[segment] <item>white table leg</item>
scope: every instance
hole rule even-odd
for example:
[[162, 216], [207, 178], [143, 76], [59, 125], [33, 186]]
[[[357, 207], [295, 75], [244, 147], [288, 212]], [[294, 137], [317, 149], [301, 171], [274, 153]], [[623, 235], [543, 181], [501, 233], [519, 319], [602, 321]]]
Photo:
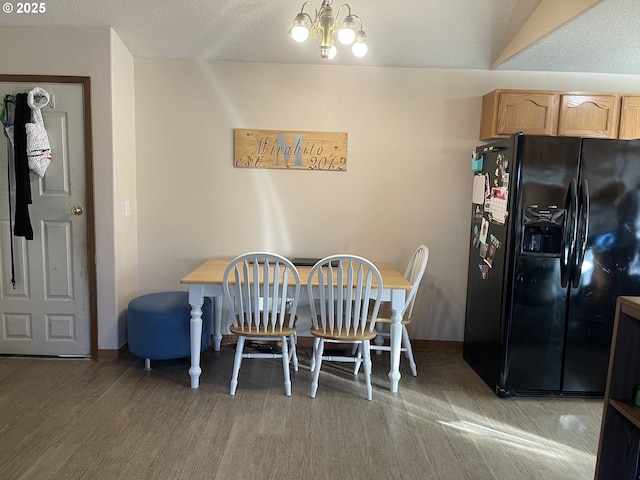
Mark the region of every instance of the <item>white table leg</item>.
[[402, 325], [401, 323], [402, 317], [400, 313], [404, 304], [405, 291], [392, 291], [392, 320], [393, 322], [390, 326], [390, 344], [391, 348], [390, 357], [390, 371], [388, 375], [391, 385], [391, 392], [397, 392], [399, 383], [401, 376], [399, 370], [401, 350], [402, 334]]
[[189, 302], [191, 306], [190, 333], [191, 361], [191, 366], [189, 370], [189, 374], [191, 378], [191, 388], [199, 388], [199, 378], [201, 374], [200, 361], [200, 355], [202, 331], [202, 307], [204, 300], [202, 289], [197, 285], [191, 285], [189, 288]]

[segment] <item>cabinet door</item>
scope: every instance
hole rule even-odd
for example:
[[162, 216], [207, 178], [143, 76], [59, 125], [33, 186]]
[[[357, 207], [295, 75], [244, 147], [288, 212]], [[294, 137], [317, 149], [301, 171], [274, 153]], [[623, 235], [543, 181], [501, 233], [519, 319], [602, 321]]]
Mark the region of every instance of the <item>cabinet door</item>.
[[521, 132], [533, 135], [555, 135], [557, 130], [557, 123], [559, 104], [559, 96], [558, 92], [544, 91], [495, 90], [483, 96], [480, 132], [479, 140], [487, 140], [499, 138], [506, 138], [515, 133]]
[[502, 92], [499, 100], [497, 130], [498, 135], [509, 135], [520, 132], [532, 135], [555, 135], [556, 131], [558, 104], [558, 95], [553, 93], [539, 92], [514, 92]]
[[563, 136], [575, 136], [601, 138], [617, 138], [620, 110], [620, 94], [583, 94], [578, 93], [574, 94], [561, 94], [558, 135]]
[[620, 123], [620, 128], [619, 139], [636, 139], [640, 138], [640, 95], [636, 96], [622, 96]]

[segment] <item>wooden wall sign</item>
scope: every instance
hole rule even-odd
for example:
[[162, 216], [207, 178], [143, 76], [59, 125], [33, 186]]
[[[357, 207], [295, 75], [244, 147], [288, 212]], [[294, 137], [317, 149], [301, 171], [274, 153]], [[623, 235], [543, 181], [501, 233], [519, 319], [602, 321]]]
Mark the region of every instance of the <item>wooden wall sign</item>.
[[234, 166], [240, 168], [262, 168], [346, 171], [347, 165], [347, 133], [335, 132], [322, 132], [234, 129]]

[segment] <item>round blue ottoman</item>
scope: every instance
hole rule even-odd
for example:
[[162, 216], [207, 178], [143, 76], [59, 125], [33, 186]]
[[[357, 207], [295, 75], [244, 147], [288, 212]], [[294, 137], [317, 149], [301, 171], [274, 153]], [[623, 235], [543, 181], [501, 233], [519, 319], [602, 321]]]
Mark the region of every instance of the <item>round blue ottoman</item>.
[[[188, 292], [157, 292], [132, 299], [128, 305], [128, 342], [129, 350], [135, 355], [145, 359], [145, 369], [150, 369], [150, 360], [160, 360], [181, 358], [190, 356], [190, 317], [191, 307], [188, 300]], [[210, 345], [212, 316], [212, 300], [206, 296], [202, 308], [202, 330], [201, 353]]]

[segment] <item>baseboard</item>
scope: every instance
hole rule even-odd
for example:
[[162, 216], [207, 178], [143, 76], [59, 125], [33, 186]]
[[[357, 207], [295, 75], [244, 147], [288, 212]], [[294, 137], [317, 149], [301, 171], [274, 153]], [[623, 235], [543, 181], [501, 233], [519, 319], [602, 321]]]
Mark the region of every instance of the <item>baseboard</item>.
[[428, 340], [416, 340], [412, 339], [411, 343], [414, 350], [436, 351], [457, 352], [462, 352], [463, 348], [463, 342], [461, 341]]
[[[459, 341], [430, 340], [412, 339], [411, 342], [413, 350], [428, 351], [455, 352], [462, 352], [463, 348], [463, 342]], [[313, 337], [309, 336], [299, 336], [297, 338], [298, 345], [304, 348], [311, 348], [313, 345]], [[223, 343], [231, 343], [235, 342], [233, 335], [223, 335]]]
[[126, 355], [129, 351], [127, 342], [123, 346], [118, 349], [98, 349], [98, 352], [96, 358], [97, 361], [112, 361], [117, 360], [121, 358]]
[[[415, 340], [411, 339], [411, 343], [414, 350], [427, 351], [462, 352], [463, 348], [463, 342], [459, 341], [427, 340], [423, 340], [419, 339]], [[119, 349], [115, 350], [99, 349], [96, 361], [112, 361], [121, 358], [129, 353], [128, 344], [127, 342]], [[297, 344], [304, 348], [311, 348], [313, 345], [313, 337], [307, 336], [297, 336]], [[229, 344], [235, 341], [233, 335], [223, 335], [222, 344]]]

